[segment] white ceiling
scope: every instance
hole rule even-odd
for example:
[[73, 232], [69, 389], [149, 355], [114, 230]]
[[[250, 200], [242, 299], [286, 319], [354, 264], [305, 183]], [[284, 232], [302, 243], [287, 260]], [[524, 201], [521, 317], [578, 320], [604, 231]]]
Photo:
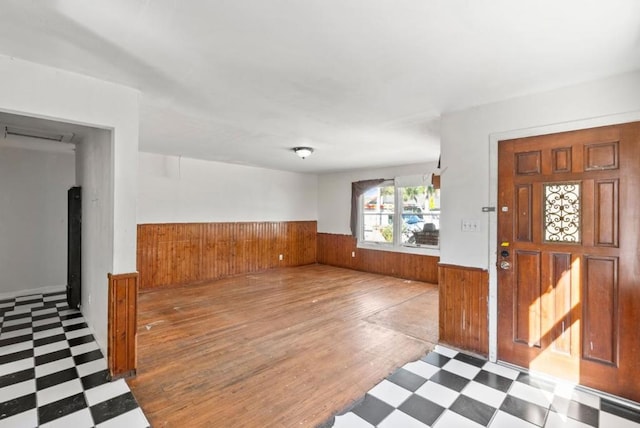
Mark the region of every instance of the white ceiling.
[[[319, 172], [415, 163], [439, 158], [439, 115], [448, 111], [640, 69], [640, 0], [148, 0], [0, 0], [0, 53], [69, 70], [138, 88], [142, 91], [140, 150], [294, 171]], [[289, 149], [301, 145], [313, 146], [317, 152], [305, 160], [297, 159]]]

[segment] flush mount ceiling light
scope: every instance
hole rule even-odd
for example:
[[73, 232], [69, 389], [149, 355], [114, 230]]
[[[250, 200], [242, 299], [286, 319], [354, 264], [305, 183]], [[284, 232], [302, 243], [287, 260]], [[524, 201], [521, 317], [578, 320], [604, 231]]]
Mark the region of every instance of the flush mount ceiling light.
[[314, 152], [313, 148], [309, 147], [295, 147], [292, 149], [300, 158], [304, 159], [310, 155]]

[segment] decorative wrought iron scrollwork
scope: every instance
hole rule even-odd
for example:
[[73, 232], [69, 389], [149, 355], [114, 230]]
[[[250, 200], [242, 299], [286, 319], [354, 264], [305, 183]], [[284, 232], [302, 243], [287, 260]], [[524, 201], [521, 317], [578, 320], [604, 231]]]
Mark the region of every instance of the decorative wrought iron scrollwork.
[[544, 184], [544, 196], [545, 200], [544, 215], [545, 227], [544, 236], [544, 240], [548, 242], [580, 243], [580, 183], [555, 183], [553, 184]]

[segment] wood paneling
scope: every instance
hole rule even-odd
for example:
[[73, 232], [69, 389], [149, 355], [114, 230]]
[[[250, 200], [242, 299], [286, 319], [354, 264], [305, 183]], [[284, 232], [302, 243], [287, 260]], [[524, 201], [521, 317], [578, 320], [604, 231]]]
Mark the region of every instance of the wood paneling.
[[315, 427], [329, 420], [331, 416], [351, 405], [397, 368], [424, 355], [437, 344], [437, 285], [394, 278], [316, 264], [294, 268], [278, 269], [185, 286], [149, 290], [141, 293], [139, 303], [139, 365], [137, 378], [127, 380], [152, 427]]
[[135, 375], [137, 363], [137, 311], [138, 277], [137, 273], [108, 275], [108, 363], [110, 374], [112, 378]]
[[480, 269], [440, 264], [439, 269], [439, 342], [484, 355], [488, 354], [488, 271]]
[[583, 317], [584, 327], [583, 354], [584, 358], [614, 365], [617, 365], [618, 329], [618, 260], [614, 257], [607, 257], [585, 256], [584, 292]]
[[438, 257], [358, 248], [356, 239], [349, 235], [318, 233], [317, 242], [317, 259], [318, 263], [334, 266], [348, 268], [361, 271], [386, 275], [407, 279], [434, 283], [438, 282]]
[[[291, 222], [217, 223], [153, 224], [138, 225], [137, 266], [140, 276], [140, 288], [146, 289], [176, 284], [184, 284], [280, 267], [297, 266], [316, 262], [316, 221]], [[283, 260], [279, 260], [279, 254], [283, 254]]]

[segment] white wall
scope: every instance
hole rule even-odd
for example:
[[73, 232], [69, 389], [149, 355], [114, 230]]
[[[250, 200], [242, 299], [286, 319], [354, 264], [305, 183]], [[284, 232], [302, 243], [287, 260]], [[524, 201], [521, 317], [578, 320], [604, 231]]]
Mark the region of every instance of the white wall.
[[[474, 267], [486, 268], [490, 267], [489, 254], [489, 240], [495, 241], [495, 236], [489, 236], [489, 220], [496, 215], [481, 213], [482, 206], [495, 206], [495, 196], [490, 198], [490, 191], [495, 195], [497, 186], [496, 173], [497, 154], [495, 144], [496, 140], [597, 126], [619, 122], [621, 114], [640, 111], [640, 71], [612, 78], [518, 98], [443, 115], [441, 122], [442, 167], [444, 171], [441, 180], [441, 207], [446, 214], [441, 218], [441, 262], [446, 263]], [[460, 226], [462, 219], [481, 219], [481, 232], [462, 232]]]
[[66, 153], [30, 150], [1, 147], [0, 152], [0, 273], [0, 296], [13, 296], [55, 288], [64, 288], [66, 283], [67, 259], [67, 190], [75, 184], [75, 157], [72, 152]]
[[[109, 271], [115, 274], [136, 271], [136, 222], [137, 166], [139, 113], [139, 92], [130, 88], [65, 71], [5, 56], [0, 56], [0, 111], [111, 130], [111, 158], [108, 162], [111, 173], [112, 212], [110, 237], [102, 245], [112, 253], [111, 261], [107, 261]], [[106, 310], [107, 306], [106, 293], [108, 284], [106, 276], [90, 287], [104, 287], [104, 293], [94, 294], [93, 307], [83, 308], [83, 312], [101, 347], [106, 352], [107, 339], [106, 335], [107, 325]], [[88, 264], [102, 266], [103, 261], [87, 259]], [[83, 281], [83, 290], [86, 285]]]
[[113, 248], [113, 183], [111, 163], [112, 156], [111, 131], [92, 129], [82, 141], [76, 145], [76, 168], [77, 184], [81, 186], [82, 198], [82, 261], [81, 266], [82, 284], [81, 309], [89, 325], [93, 326], [94, 333], [100, 337], [107, 337], [107, 324], [101, 321], [107, 319], [109, 309], [105, 303], [108, 299], [107, 274], [112, 271], [114, 257]]
[[303, 174], [171, 156], [146, 153], [139, 153], [139, 176], [138, 223], [205, 222], [286, 221], [317, 219], [317, 175]]
[[345, 172], [320, 175], [318, 179], [318, 232], [322, 233], [345, 234], [350, 235], [351, 183], [356, 181], [381, 178], [390, 179], [400, 176], [422, 175], [432, 173], [437, 168], [437, 162], [426, 163], [375, 169], [364, 169]]

